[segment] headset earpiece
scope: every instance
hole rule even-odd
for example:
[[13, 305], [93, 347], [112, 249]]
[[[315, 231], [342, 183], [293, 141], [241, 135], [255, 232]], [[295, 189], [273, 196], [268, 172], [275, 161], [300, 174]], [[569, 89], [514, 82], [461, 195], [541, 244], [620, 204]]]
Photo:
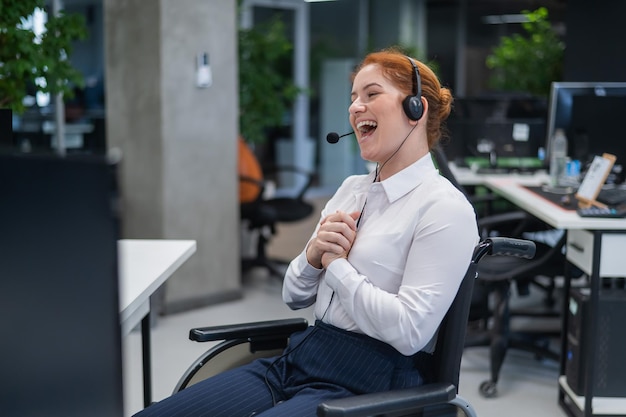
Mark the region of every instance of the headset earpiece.
[[407, 96], [403, 101], [402, 105], [405, 112], [408, 118], [412, 120], [417, 121], [422, 117], [423, 113], [423, 105], [419, 96]]
[[410, 57], [407, 57], [412, 66], [414, 70], [414, 90], [413, 88], [414, 95], [408, 96], [403, 100], [402, 105], [405, 113], [409, 119], [416, 121], [422, 117], [423, 113], [423, 104], [421, 99], [422, 95], [421, 88], [421, 79], [418, 67]]

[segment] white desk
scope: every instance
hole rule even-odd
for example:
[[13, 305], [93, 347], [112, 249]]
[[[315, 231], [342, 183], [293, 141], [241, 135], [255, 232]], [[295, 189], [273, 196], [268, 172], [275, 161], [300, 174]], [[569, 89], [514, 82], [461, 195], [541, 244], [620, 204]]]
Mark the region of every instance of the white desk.
[[120, 317], [123, 335], [127, 334], [140, 323], [149, 311], [149, 297], [196, 251], [196, 242], [192, 240], [139, 240], [123, 239], [118, 242], [120, 287]]
[[[626, 257], [623, 252], [626, 245], [626, 219], [581, 218], [574, 210], [568, 210], [546, 199], [521, 185], [518, 179], [486, 176], [482, 180], [482, 184], [521, 208], [556, 228], [567, 230], [567, 261], [575, 265], [588, 274], [591, 288], [590, 307], [592, 324], [591, 335], [586, 335], [592, 340], [598, 340], [598, 326], [597, 314], [599, 302], [600, 281], [606, 277], [626, 276]], [[561, 375], [558, 380], [559, 388], [559, 403], [568, 416], [626, 416], [626, 398], [610, 397], [594, 397], [592, 384], [586, 384], [585, 395], [577, 396], [568, 385], [565, 375], [567, 322], [568, 318], [568, 303], [564, 303], [563, 314], [563, 331], [561, 353]], [[586, 353], [588, 367], [584, 370], [586, 381], [594, 381], [594, 346]], [[569, 294], [570, 280], [565, 279], [565, 294]], [[523, 185], [540, 185], [527, 182]]]
[[123, 336], [127, 334], [140, 323], [142, 328], [143, 373], [144, 393], [144, 406], [151, 404], [151, 369], [150, 336], [150, 296], [196, 251], [196, 240], [133, 240], [123, 239], [118, 242], [119, 276], [120, 321]]
[[[583, 218], [578, 215], [575, 210], [569, 210], [541, 197], [536, 193], [523, 186], [537, 186], [544, 183], [537, 181], [539, 178], [528, 178], [521, 180], [517, 178], [501, 178], [485, 176], [482, 184], [519, 207], [556, 228], [570, 230], [574, 229], [597, 230], [626, 230], [626, 219]], [[572, 207], [575, 207], [576, 202], [574, 201]]]

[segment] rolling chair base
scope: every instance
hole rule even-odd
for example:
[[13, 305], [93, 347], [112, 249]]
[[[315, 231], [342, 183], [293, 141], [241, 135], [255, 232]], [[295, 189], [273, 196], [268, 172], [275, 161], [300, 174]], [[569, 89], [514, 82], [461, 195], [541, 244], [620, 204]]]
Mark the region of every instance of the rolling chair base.
[[[289, 261], [280, 259], [269, 258], [266, 253], [266, 246], [269, 242], [269, 238], [274, 235], [274, 231], [270, 229], [270, 232], [258, 231], [256, 245], [256, 251], [253, 257], [242, 257], [241, 262], [241, 269], [242, 275], [254, 268], [263, 268], [268, 270], [271, 276], [283, 279]], [[265, 233], [269, 233], [269, 237], [268, 237]]]

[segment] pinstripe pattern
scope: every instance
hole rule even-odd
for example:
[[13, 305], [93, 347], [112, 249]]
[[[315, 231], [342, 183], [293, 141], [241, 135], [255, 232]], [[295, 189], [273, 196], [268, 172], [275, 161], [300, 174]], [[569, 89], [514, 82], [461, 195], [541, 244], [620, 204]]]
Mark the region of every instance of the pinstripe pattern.
[[[404, 356], [388, 345], [365, 336], [341, 330], [319, 322], [315, 326], [292, 336], [287, 355], [272, 359], [260, 359], [237, 369], [225, 372], [192, 386], [169, 398], [151, 406], [135, 417], [264, 417], [281, 416], [298, 417], [315, 416], [317, 405], [324, 400], [364, 393], [416, 386], [423, 383], [421, 376], [413, 366], [412, 358]], [[273, 407], [272, 393], [279, 404]], [[265, 383], [266, 372], [272, 392]]]

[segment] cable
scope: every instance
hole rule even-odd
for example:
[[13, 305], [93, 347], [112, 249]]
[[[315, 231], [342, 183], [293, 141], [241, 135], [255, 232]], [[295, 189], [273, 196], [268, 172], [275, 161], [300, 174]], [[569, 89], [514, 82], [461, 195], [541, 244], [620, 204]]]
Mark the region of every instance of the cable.
[[378, 181], [379, 179], [380, 174], [383, 168], [390, 159], [394, 157], [404, 144], [410, 135], [417, 126], [417, 122], [411, 129], [398, 147], [386, 161], [381, 165], [379, 170], [379, 166], [377, 163], [375, 174], [374, 182]]
[[[404, 144], [417, 125], [416, 123], [411, 129], [398, 147], [385, 161], [379, 168], [379, 164], [377, 163], [375, 171], [375, 175], [372, 183], [379, 181], [379, 177], [382, 170], [388, 161], [394, 157]], [[364, 203], [361, 211], [357, 220], [356, 225], [357, 229], [358, 229], [363, 216], [364, 211], [367, 203], [367, 198]]]
[[356, 229], [358, 230], [362, 219], [367, 202], [367, 198], [364, 203], [361, 211], [358, 218], [357, 217], [356, 225]]

